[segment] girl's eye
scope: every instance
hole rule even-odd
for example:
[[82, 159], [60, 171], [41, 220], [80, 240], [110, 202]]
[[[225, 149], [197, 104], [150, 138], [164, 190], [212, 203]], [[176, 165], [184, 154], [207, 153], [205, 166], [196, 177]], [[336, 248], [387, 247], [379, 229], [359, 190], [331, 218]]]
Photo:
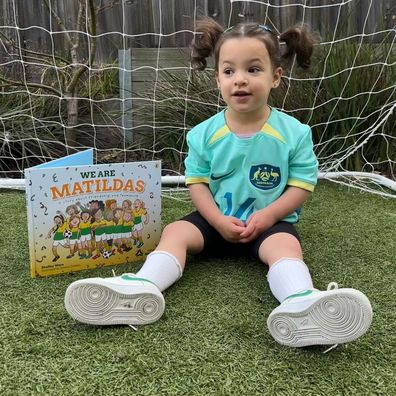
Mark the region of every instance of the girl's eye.
[[233, 72], [233, 70], [231, 69], [226, 69], [222, 72], [227, 75], [231, 75]]
[[248, 69], [249, 73], [258, 73], [260, 70], [260, 68], [256, 67], [252, 67]]

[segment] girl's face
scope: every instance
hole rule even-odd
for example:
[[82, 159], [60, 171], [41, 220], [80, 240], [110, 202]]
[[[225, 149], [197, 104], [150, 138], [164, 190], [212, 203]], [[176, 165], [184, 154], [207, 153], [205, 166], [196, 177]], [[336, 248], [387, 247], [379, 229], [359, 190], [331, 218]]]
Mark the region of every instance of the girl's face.
[[106, 219], [108, 220], [112, 220], [114, 219], [114, 215], [113, 211], [109, 210], [106, 212]]
[[241, 113], [259, 114], [267, 109], [268, 98], [271, 90], [279, 85], [282, 74], [282, 68], [273, 69], [267, 49], [263, 42], [256, 38], [242, 37], [244, 38], [234, 38], [226, 40], [220, 48], [218, 67], [216, 78], [217, 84], [221, 92], [223, 98], [227, 104], [230, 111], [236, 114]]
[[87, 212], [83, 212], [81, 216], [82, 220], [85, 222], [87, 222], [90, 216], [91, 215]]
[[63, 223], [62, 219], [60, 217], [56, 217], [55, 216], [54, 221], [57, 226], [61, 226]]
[[80, 221], [79, 217], [77, 216], [76, 216], [72, 218], [70, 222], [70, 223], [72, 226], [73, 227], [77, 227], [79, 225]]
[[66, 209], [68, 210], [66, 211], [69, 216], [72, 216], [76, 214], [75, 208], [72, 206]]
[[139, 210], [141, 207], [141, 202], [139, 200], [135, 200], [133, 204], [133, 206], [135, 210]]
[[95, 213], [95, 216], [94, 216], [96, 220], [98, 220], [102, 219], [102, 212], [99, 208]]
[[119, 209], [115, 211], [114, 216], [117, 220], [118, 219], [121, 218], [122, 212], [122, 210], [119, 210]]

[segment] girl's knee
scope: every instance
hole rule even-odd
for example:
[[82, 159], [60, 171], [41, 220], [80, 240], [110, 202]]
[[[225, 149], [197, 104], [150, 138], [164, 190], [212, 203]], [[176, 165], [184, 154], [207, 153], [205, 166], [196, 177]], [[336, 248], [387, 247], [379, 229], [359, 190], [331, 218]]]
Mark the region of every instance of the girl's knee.
[[185, 223], [187, 223], [184, 221], [175, 221], [165, 226], [163, 231], [162, 233], [162, 237], [167, 236], [175, 237], [179, 237], [179, 239], [181, 235], [177, 235], [181, 232], [185, 232], [187, 228]]
[[182, 220], [180, 220], [166, 225], [162, 233], [160, 243], [172, 243], [176, 245], [181, 245], [185, 246], [185, 248], [194, 252], [202, 249], [204, 241], [202, 235], [200, 231], [196, 226], [189, 222]]
[[303, 258], [302, 250], [300, 242], [295, 236], [287, 233], [278, 233], [270, 236], [263, 241], [259, 249], [259, 256], [261, 261], [270, 266], [277, 261], [283, 257], [294, 258], [302, 260]]

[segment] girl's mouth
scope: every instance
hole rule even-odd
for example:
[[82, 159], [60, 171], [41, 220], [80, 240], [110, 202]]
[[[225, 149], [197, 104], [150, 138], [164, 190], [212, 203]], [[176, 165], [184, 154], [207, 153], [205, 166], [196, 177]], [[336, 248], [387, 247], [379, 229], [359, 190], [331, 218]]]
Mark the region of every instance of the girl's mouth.
[[243, 104], [248, 103], [250, 98], [252, 95], [251, 93], [244, 91], [236, 91], [231, 95], [235, 103], [239, 104]]
[[239, 97], [243, 97], [250, 96], [251, 94], [245, 91], [237, 91], [233, 93], [232, 96]]

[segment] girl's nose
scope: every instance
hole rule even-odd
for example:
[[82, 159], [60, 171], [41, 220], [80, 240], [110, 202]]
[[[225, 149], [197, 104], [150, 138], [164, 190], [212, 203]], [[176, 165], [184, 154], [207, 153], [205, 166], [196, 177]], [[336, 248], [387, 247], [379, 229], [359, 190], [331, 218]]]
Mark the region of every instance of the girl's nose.
[[247, 82], [247, 81], [246, 77], [244, 73], [236, 73], [234, 77], [234, 85], [237, 86], [242, 86], [246, 84]]

